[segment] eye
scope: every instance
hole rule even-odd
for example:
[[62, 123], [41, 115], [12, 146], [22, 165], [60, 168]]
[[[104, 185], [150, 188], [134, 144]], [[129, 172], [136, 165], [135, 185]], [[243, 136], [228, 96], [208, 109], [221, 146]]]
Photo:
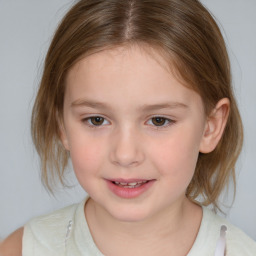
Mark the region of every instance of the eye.
[[159, 127], [167, 126], [172, 123], [174, 123], [174, 121], [170, 119], [164, 117], [158, 116], [152, 118], [147, 122], [151, 125]]
[[94, 117], [89, 117], [84, 119], [83, 121], [89, 122], [87, 123], [91, 126], [100, 126], [105, 125], [110, 123], [104, 118], [100, 116], [92, 116]]

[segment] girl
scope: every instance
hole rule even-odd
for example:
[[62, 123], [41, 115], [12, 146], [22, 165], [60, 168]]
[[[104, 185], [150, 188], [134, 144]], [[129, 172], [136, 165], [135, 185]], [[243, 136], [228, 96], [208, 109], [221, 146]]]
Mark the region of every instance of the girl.
[[[203, 206], [212, 204], [217, 210], [219, 195], [232, 177], [235, 183], [234, 167], [242, 146], [242, 123], [232, 91], [229, 62], [224, 41], [217, 25], [207, 10], [196, 0], [81, 0], [67, 13], [56, 32], [46, 58], [44, 72], [32, 114], [32, 133], [35, 145], [41, 158], [44, 180], [50, 191], [52, 181], [56, 175], [63, 184], [65, 168], [70, 157], [78, 180], [89, 196], [81, 203], [32, 220], [9, 237], [1, 246], [0, 252], [4, 255], [125, 255], [205, 255], [256, 255], [256, 243], [242, 232]], [[203, 198], [199, 204], [198, 197]]]

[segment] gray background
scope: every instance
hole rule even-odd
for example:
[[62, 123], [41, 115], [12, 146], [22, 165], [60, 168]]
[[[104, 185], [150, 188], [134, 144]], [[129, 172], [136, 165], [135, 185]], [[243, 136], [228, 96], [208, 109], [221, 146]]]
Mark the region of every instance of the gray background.
[[[82, 199], [86, 193], [77, 185], [70, 189], [58, 188], [55, 197], [49, 195], [41, 184], [38, 159], [33, 147], [30, 136], [30, 117], [37, 86], [40, 79], [44, 56], [56, 26], [60, 19], [73, 2], [69, 0], [0, 0], [0, 158], [0, 238], [4, 237], [11, 232], [28, 221], [31, 217], [49, 212]], [[256, 172], [255, 168], [256, 148], [256, 17], [256, 0], [203, 0], [202, 2], [208, 7], [218, 20], [224, 32], [230, 55], [235, 89], [245, 128], [245, 142], [243, 151], [238, 163], [238, 182], [236, 199], [231, 209], [226, 208], [227, 218], [256, 240]], [[224, 203], [231, 203], [232, 187], [228, 194], [223, 194]], [[69, 179], [75, 184], [78, 184], [71, 172]]]

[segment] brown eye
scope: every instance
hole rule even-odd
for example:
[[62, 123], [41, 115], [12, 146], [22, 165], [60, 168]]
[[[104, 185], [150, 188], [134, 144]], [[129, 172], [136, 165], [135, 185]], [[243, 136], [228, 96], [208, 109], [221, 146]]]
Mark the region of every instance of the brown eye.
[[156, 117], [152, 118], [152, 121], [153, 125], [157, 126], [161, 126], [165, 125], [168, 120], [166, 118], [160, 117]]
[[92, 117], [88, 118], [89, 122], [93, 125], [95, 126], [99, 126], [103, 124], [104, 122], [104, 118], [97, 116], [96, 117]]

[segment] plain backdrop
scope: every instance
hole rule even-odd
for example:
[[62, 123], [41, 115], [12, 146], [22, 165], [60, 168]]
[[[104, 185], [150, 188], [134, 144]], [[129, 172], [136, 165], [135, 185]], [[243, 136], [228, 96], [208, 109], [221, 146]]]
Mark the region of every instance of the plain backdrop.
[[[0, 239], [24, 224], [31, 218], [79, 201], [85, 196], [85, 192], [80, 188], [72, 173], [68, 176], [74, 186], [70, 189], [59, 188], [54, 197], [49, 194], [41, 184], [38, 158], [32, 144], [30, 136], [30, 116], [37, 88], [41, 75], [44, 57], [54, 31], [58, 23], [73, 1], [67, 0], [0, 0], [0, 160]], [[243, 119], [245, 132], [245, 141], [243, 151], [237, 166], [238, 179], [236, 199], [231, 209], [225, 208], [228, 219], [256, 240], [256, 171], [255, 167], [256, 149], [256, 14], [256, 0], [201, 0], [216, 18], [222, 29], [228, 48], [232, 65], [232, 69], [235, 91]], [[226, 204], [231, 202], [231, 192], [227, 195], [223, 195], [223, 199]]]

